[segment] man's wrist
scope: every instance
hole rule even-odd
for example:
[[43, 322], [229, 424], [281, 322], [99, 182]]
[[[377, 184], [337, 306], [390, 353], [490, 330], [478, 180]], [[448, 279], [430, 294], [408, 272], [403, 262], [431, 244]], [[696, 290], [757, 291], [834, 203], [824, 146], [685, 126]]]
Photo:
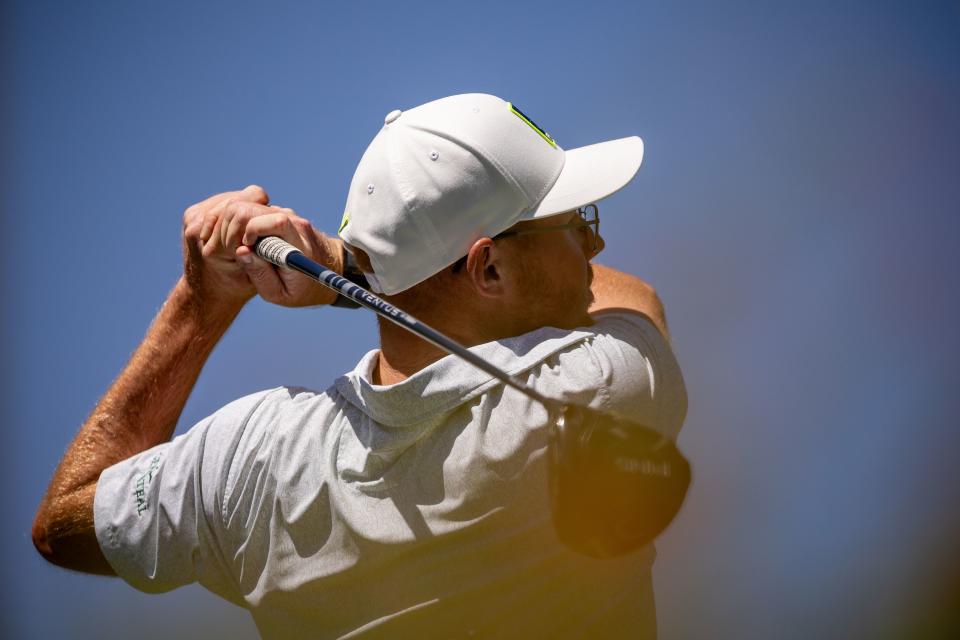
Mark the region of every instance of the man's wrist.
[[205, 326], [213, 326], [224, 325], [229, 326], [246, 304], [254, 296], [224, 296], [212, 294], [209, 290], [200, 288], [191, 283], [185, 276], [181, 276], [170, 295], [166, 304], [176, 305], [175, 312], [177, 316], [183, 314], [193, 320]]

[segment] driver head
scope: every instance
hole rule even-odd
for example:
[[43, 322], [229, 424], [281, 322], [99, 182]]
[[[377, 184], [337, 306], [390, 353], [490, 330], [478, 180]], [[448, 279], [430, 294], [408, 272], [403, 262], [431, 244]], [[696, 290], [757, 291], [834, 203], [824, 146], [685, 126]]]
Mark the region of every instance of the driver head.
[[651, 429], [630, 421], [582, 407], [564, 406], [555, 425], [549, 465], [549, 471], [554, 522], [559, 538], [572, 549], [593, 557], [614, 557], [629, 553], [649, 544], [673, 520], [684, 500], [691, 478], [690, 465], [671, 440]]

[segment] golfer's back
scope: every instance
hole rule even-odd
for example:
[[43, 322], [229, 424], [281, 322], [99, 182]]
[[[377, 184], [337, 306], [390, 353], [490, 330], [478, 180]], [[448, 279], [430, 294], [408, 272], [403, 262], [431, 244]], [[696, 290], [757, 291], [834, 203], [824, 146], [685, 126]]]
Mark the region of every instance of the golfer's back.
[[[546, 472], [547, 417], [542, 407], [453, 357], [439, 360], [398, 385], [380, 386], [370, 383], [376, 352], [372, 352], [324, 393], [284, 387], [242, 398], [221, 410], [164, 449], [162, 463], [153, 463], [150, 450], [138, 462], [105, 471], [97, 501], [136, 482], [139, 466], [156, 466], [146, 490], [150, 507], [163, 515], [147, 521], [137, 515], [104, 526], [104, 546], [121, 575], [143, 590], [165, 590], [193, 580], [249, 609], [264, 637], [651, 637], [656, 627], [650, 573], [654, 552], [651, 547], [621, 559], [597, 560], [570, 552], [556, 539], [549, 509]], [[615, 401], [652, 425], [659, 421], [668, 432], [682, 422], [685, 402], [672, 414], [663, 411], [684, 395], [678, 368], [664, 343], [640, 352], [620, 335], [633, 332], [632, 343], [660, 335], [645, 320], [612, 315], [586, 331], [540, 330], [521, 337], [475, 347], [483, 356], [514, 373], [524, 373], [543, 392], [588, 404]], [[641, 358], [610, 381], [612, 359]], [[186, 530], [197, 532], [186, 547]], [[111, 534], [124, 543], [110, 547]], [[139, 556], [121, 551], [137, 547]]]

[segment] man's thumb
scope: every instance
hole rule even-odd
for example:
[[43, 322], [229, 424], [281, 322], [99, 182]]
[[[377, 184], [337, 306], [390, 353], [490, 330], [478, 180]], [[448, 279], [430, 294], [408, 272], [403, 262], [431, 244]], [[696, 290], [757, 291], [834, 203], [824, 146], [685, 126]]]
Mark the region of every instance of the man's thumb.
[[[247, 247], [239, 247], [238, 252], [237, 260], [256, 289], [258, 294], [264, 299], [271, 302], [277, 302], [283, 297], [284, 288], [275, 267], [271, 264], [254, 255]], [[246, 252], [238, 253], [247, 248]]]

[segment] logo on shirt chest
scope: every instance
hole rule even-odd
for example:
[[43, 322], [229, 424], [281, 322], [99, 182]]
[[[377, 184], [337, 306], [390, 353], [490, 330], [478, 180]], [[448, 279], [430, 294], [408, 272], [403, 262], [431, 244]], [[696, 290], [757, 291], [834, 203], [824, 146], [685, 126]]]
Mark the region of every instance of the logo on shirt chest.
[[161, 455], [156, 455], [150, 461], [147, 471], [138, 476], [135, 482], [134, 496], [136, 501], [136, 509], [138, 517], [149, 509], [149, 499], [147, 493], [147, 489], [160, 465]]

